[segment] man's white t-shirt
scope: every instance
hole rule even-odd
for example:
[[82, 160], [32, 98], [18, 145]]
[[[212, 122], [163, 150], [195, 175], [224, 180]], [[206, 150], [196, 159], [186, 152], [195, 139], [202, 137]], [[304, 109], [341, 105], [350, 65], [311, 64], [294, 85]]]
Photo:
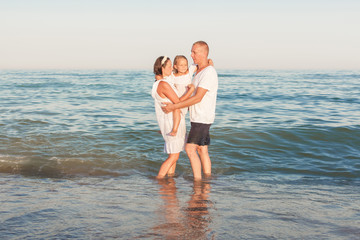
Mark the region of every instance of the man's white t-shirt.
[[[194, 84], [196, 90], [200, 87], [207, 90], [207, 91], [202, 100], [198, 103], [189, 107], [190, 111], [190, 121], [198, 123], [209, 124], [213, 123], [215, 118], [215, 113], [217, 93], [218, 87], [218, 76], [216, 71], [213, 66], [208, 66], [200, 72], [195, 76], [192, 83]], [[196, 94], [195, 90], [194, 94]]]

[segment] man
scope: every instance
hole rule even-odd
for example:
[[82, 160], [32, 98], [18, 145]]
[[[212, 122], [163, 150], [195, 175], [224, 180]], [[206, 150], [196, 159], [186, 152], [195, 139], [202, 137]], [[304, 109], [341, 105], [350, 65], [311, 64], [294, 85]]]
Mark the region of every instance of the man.
[[215, 68], [209, 64], [208, 53], [209, 55], [209, 48], [207, 43], [203, 41], [198, 41], [193, 44], [191, 51], [191, 56], [195, 64], [198, 64], [198, 69], [192, 83], [195, 85], [195, 94], [185, 101], [174, 104], [168, 104], [162, 108], [165, 113], [171, 112], [176, 109], [180, 109], [186, 107], [190, 107], [190, 115], [191, 127], [185, 148], [187, 154], [189, 158], [192, 168], [195, 181], [202, 179], [201, 169], [205, 176], [211, 176], [211, 162], [208, 151], [208, 146], [210, 143], [210, 137], [209, 130], [212, 123], [214, 123], [217, 92], [218, 86], [218, 77]]

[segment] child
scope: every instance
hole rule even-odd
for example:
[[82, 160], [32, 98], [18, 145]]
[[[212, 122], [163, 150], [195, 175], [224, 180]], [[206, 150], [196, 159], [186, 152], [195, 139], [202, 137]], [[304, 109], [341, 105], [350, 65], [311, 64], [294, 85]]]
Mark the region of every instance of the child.
[[[198, 65], [192, 64], [188, 69], [188, 61], [186, 57], [182, 55], [177, 55], [174, 60], [173, 66], [174, 84], [179, 93], [179, 97], [184, 95], [187, 94], [187, 89], [188, 85], [192, 83], [192, 78], [194, 74], [198, 69]], [[186, 108], [181, 109], [181, 110], [184, 115], [187, 113], [188, 108]], [[213, 62], [210, 58], [209, 60], [209, 64], [213, 66]]]
[[197, 69], [197, 65], [193, 64], [188, 69], [188, 62], [186, 57], [182, 55], [177, 55], [174, 60], [173, 67], [174, 83], [179, 93], [179, 96], [183, 96], [187, 91], [187, 87], [192, 81], [192, 77], [194, 73]]

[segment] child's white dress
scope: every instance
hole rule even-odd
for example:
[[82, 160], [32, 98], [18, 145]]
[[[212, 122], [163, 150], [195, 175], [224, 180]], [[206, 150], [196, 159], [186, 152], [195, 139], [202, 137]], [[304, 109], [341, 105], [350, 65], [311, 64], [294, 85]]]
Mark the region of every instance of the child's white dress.
[[157, 92], [158, 85], [161, 81], [165, 81], [170, 84], [175, 93], [179, 96], [177, 89], [175, 87], [171, 77], [168, 80], [167, 78], [160, 80], [156, 81], [153, 85], [152, 90], [152, 94], [151, 94], [154, 99], [156, 116], [160, 130], [165, 141], [164, 150], [167, 154], [174, 153], [178, 153], [184, 150], [184, 147], [186, 139], [186, 128], [184, 114], [181, 113], [181, 118], [179, 128], [176, 136], [171, 136], [168, 134], [172, 131], [173, 125], [173, 112], [167, 114], [162, 111], [161, 107], [163, 102], [172, 102], [167, 98], [161, 98]]
[[[179, 95], [178, 94], [179, 98], [184, 95], [187, 91], [187, 86], [192, 83], [192, 79], [193, 75], [197, 68], [197, 65], [193, 64], [189, 66], [189, 71], [187, 74], [180, 76], [176, 76], [172, 75], [173, 79], [171, 80], [173, 81], [175, 86], [178, 91]], [[188, 107], [184, 107], [186, 108], [182, 108], [181, 111], [185, 116], [188, 111]]]
[[183, 96], [187, 90], [187, 86], [192, 83], [192, 77], [197, 68], [197, 65], [193, 64], [189, 66], [189, 71], [187, 74], [180, 76], [174, 76], [174, 79], [173, 79], [175, 86], [179, 93], [179, 97]]

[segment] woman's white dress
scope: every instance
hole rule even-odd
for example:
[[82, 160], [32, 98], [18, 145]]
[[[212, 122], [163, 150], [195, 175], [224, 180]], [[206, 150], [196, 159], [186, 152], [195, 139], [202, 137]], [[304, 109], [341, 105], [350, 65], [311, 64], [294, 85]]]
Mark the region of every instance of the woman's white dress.
[[167, 114], [162, 111], [161, 107], [163, 102], [172, 102], [167, 98], [161, 98], [157, 92], [158, 85], [161, 81], [165, 81], [171, 86], [175, 93], [179, 96], [177, 89], [175, 87], [172, 79], [163, 79], [156, 81], [153, 85], [152, 90], [152, 94], [151, 94], [154, 99], [155, 105], [155, 110], [158, 123], [160, 130], [165, 141], [164, 147], [164, 151], [168, 154], [173, 153], [178, 153], [184, 150], [185, 140], [186, 142], [186, 131], [185, 118], [183, 113], [181, 113], [181, 118], [179, 128], [176, 136], [171, 136], [168, 134], [172, 131], [173, 125], [173, 112]]

